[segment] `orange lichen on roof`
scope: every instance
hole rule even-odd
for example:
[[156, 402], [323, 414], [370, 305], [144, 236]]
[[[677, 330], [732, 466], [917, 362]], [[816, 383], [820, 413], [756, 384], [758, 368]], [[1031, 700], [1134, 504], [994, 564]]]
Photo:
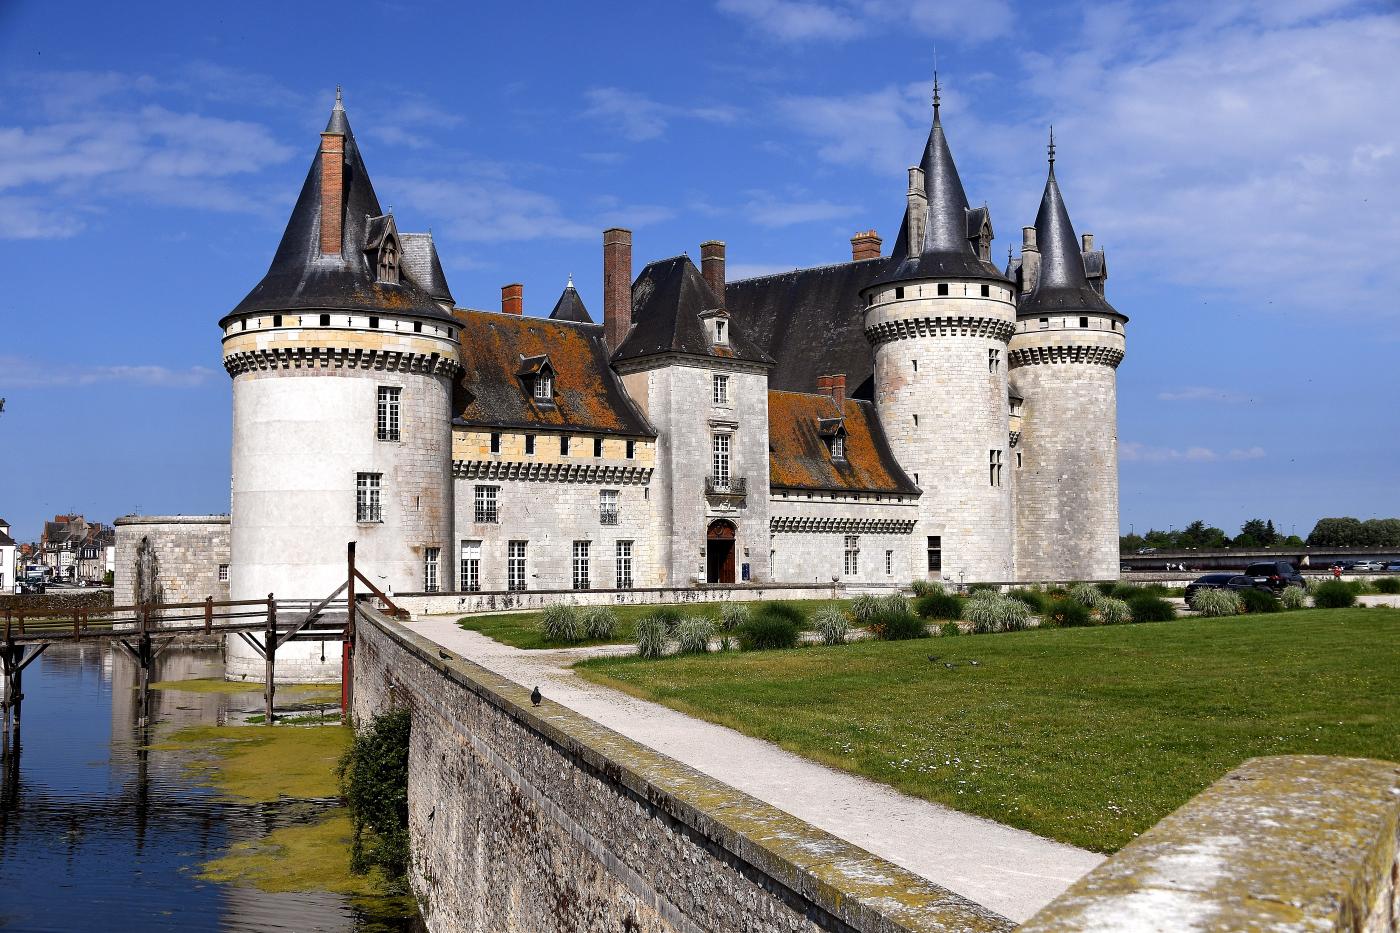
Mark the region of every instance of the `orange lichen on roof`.
[[[461, 351], [464, 373], [458, 384], [454, 405], [458, 424], [572, 430], [654, 437], [655, 432], [631, 402], [610, 364], [601, 326], [490, 312], [457, 310], [452, 313], [461, 325]], [[529, 380], [520, 376], [525, 359], [546, 356], [554, 375], [552, 400], [543, 402], [534, 398]]]
[[[918, 495], [919, 491], [895, 460], [870, 402], [847, 399], [840, 411], [832, 398], [823, 394], [769, 391], [770, 486], [779, 487]], [[845, 433], [845, 457], [839, 460], [832, 457], [827, 435], [821, 432], [821, 421], [839, 418]]]

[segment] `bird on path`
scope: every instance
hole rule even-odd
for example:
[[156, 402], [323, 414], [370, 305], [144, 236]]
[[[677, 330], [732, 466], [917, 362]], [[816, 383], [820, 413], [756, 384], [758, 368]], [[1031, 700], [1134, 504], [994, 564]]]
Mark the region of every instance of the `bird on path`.
[[530, 697], [532, 704], [537, 707], [539, 706], [542, 700], [542, 695], [538, 686], [535, 686]]
[[439, 648], [437, 653], [441, 659], [448, 660], [452, 659], [452, 655], [446, 652]]

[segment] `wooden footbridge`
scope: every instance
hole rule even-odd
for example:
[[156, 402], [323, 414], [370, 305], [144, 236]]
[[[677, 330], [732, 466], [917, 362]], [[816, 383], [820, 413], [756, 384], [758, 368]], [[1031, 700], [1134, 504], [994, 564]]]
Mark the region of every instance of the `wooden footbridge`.
[[5, 610], [0, 647], [0, 664], [3, 668], [3, 735], [6, 746], [20, 728], [24, 670], [52, 644], [103, 641], [127, 652], [137, 663], [140, 708], [144, 719], [154, 662], [174, 642], [235, 634], [264, 658], [264, 723], [273, 724], [277, 651], [291, 641], [337, 641], [342, 643], [342, 710], [347, 711], [351, 697], [350, 654], [353, 648], [357, 601], [376, 600], [379, 607], [396, 615], [405, 614], [355, 566], [355, 543], [347, 546], [347, 578], [335, 591], [322, 600], [279, 600], [271, 593], [266, 599], [217, 601], [210, 597], [201, 602], [168, 604], [154, 603], [98, 609]]

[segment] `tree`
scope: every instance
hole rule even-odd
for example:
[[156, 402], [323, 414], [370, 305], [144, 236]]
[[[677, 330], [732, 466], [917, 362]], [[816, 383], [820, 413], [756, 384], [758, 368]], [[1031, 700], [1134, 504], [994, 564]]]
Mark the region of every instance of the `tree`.
[[1311, 546], [1335, 547], [1358, 546], [1364, 544], [1362, 540], [1364, 533], [1360, 520], [1350, 517], [1318, 519], [1306, 542]]
[[1120, 536], [1120, 553], [1133, 553], [1145, 546], [1145, 540], [1141, 535], [1134, 534]]
[[1255, 519], [1245, 521], [1241, 528], [1241, 533], [1234, 539], [1233, 544], [1238, 547], [1267, 547], [1276, 544], [1279, 537], [1274, 527], [1272, 520]]
[[1222, 530], [1212, 526], [1208, 526], [1201, 520], [1195, 520], [1177, 535], [1177, 546], [1185, 548], [1218, 548], [1227, 546], [1230, 541]]

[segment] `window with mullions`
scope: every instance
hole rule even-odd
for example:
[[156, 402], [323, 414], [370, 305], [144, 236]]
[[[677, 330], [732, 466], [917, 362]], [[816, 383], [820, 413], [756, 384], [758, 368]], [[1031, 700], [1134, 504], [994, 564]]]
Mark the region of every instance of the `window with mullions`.
[[1003, 463], [1001, 450], [995, 449], [989, 451], [989, 475], [990, 485], [994, 487], [998, 487], [1002, 485], [1002, 469]]
[[572, 582], [574, 590], [587, 590], [591, 588], [590, 575], [590, 541], [573, 541], [572, 558]]
[[717, 433], [712, 436], [712, 468], [715, 488], [723, 490], [730, 487], [730, 454], [731, 436], [726, 433]]
[[848, 576], [853, 576], [859, 574], [859, 535], [845, 535], [844, 540], [844, 558], [843, 573]]
[[478, 540], [463, 540], [461, 544], [461, 551], [459, 581], [460, 590], [466, 592], [475, 592], [480, 591], [480, 569], [482, 542]]
[[400, 440], [401, 401], [401, 391], [400, 387], [379, 386], [378, 390], [377, 411], [377, 432], [378, 440], [395, 442]]
[[615, 545], [616, 585], [617, 589], [627, 589], [633, 587], [633, 541], [619, 541]]
[[474, 487], [475, 523], [498, 523], [499, 519], [497, 506], [499, 487], [478, 485]]
[[527, 541], [517, 540], [508, 542], [507, 587], [509, 591], [524, 591], [527, 587]]
[[440, 555], [441, 549], [436, 547], [427, 547], [424, 552], [424, 592], [438, 592], [440, 588], [439, 572], [440, 568]]
[[724, 406], [729, 404], [729, 394], [728, 390], [729, 376], [725, 374], [714, 374], [712, 380], [712, 400], [714, 405]]
[[927, 570], [933, 572], [941, 572], [942, 566], [942, 557], [941, 536], [927, 536]]
[[356, 490], [356, 513], [358, 522], [382, 522], [381, 493], [381, 485], [382, 473], [357, 473]]

